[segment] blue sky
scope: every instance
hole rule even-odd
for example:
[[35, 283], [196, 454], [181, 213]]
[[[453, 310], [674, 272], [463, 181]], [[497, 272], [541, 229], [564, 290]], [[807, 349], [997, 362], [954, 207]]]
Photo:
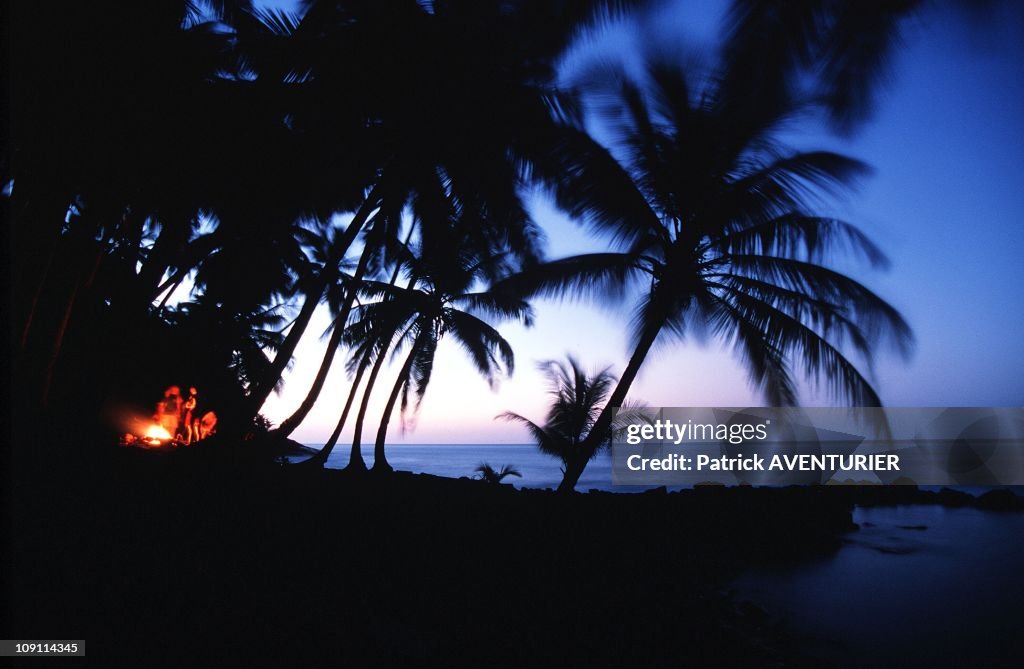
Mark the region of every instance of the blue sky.
[[[894, 56], [890, 81], [880, 92], [874, 116], [850, 138], [838, 138], [818, 128], [794, 128], [790, 140], [794, 146], [837, 150], [867, 162], [875, 172], [853, 196], [835, 204], [833, 213], [858, 225], [882, 247], [893, 261], [888, 273], [855, 274], [903, 312], [914, 329], [918, 344], [910, 362], [881, 356], [872, 377], [885, 403], [891, 406], [1024, 406], [1024, 224], [1024, 4], [1005, 2], [982, 21], [969, 26], [957, 12], [940, 10], [922, 14], [907, 25], [904, 47]], [[522, 428], [492, 420], [507, 409], [541, 420], [545, 411], [544, 382], [534, 363], [572, 352], [590, 366], [623, 370], [628, 353], [628, 308], [613, 311], [586, 304], [538, 302], [535, 328], [501, 327], [517, 353], [517, 371], [494, 392], [476, 375], [455, 344], [441, 345], [436, 373], [413, 430], [402, 436], [398, 424], [392, 426], [393, 441], [415, 443], [529, 442]], [[662, 346], [648, 360], [630, 395], [652, 406], [725, 406], [761, 404], [732, 355], [715, 343]], [[651, 18], [618, 26], [592, 40], [587, 49], [630, 54], [638, 42], [680, 40], [693, 44], [711, 40], [722, 3], [668, 3], [662, 4]], [[277, 423], [288, 415], [303, 397], [319, 364], [325, 342], [316, 338], [328, 324], [326, 314], [318, 313], [299, 349], [283, 393], [270, 399], [263, 412]], [[547, 230], [551, 258], [601, 247], [544, 200], [532, 198], [534, 216]], [[349, 386], [342, 369], [337, 365], [315, 410], [293, 436], [305, 443], [321, 443], [333, 427]], [[372, 436], [391, 380], [384, 379], [370, 410]], [[806, 404], [829, 404], [828, 399], [807, 389]]]

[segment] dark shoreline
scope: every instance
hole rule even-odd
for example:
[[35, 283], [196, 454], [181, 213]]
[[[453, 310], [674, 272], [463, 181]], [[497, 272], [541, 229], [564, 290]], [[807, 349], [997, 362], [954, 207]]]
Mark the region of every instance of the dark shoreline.
[[1021, 508], [1013, 493], [977, 498], [953, 491], [933, 493], [908, 487], [704, 488], [670, 493], [660, 490], [628, 495], [600, 492], [563, 496], [469, 480], [400, 473], [387, 477], [353, 477], [342, 472], [250, 464], [241, 466], [200, 456], [166, 458], [119, 451], [91, 470], [43, 468], [15, 490], [13, 637], [87, 639], [89, 666], [283, 666], [500, 665], [640, 666], [699, 665], [813, 666], [770, 613], [731, 597], [725, 585], [731, 576], [750, 566], [803, 560], [835, 553], [853, 524], [852, 506], [931, 503], [986, 508]]

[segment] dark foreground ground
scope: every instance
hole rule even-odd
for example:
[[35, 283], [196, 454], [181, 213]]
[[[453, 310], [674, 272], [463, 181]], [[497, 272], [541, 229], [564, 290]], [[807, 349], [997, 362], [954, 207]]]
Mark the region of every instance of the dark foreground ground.
[[[929, 500], [913, 489], [814, 488], [790, 489], [703, 489], [673, 494], [559, 496], [472, 481], [410, 475], [357, 479], [338, 472], [240, 463], [226, 459], [111, 450], [85, 466], [39, 461], [23, 467], [15, 480], [8, 638], [86, 639], [86, 659], [53, 661], [56, 666], [550, 666], [809, 665], [781, 627], [757, 607], [732, 600], [720, 585], [739, 568], [774, 560], [796, 560], [837, 550], [840, 533], [852, 528], [851, 504]], [[1013, 500], [989, 498], [991, 505], [1015, 504]], [[949, 494], [944, 503], [969, 503]]]

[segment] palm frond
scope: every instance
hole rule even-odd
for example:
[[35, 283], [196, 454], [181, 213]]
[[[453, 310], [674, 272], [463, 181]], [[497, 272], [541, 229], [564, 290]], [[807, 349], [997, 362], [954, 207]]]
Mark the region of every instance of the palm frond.
[[[806, 261], [772, 256], [744, 255], [732, 255], [729, 259], [733, 275], [768, 282], [785, 289], [811, 296], [849, 311], [849, 315], [873, 340], [882, 339], [890, 343], [897, 352], [904, 357], [909, 356], [913, 343], [913, 336], [910, 326], [896, 309], [860, 283], [838, 272]], [[709, 277], [719, 276], [710, 272]]]
[[[869, 382], [843, 354], [821, 335], [794, 318], [768, 304], [738, 293], [732, 293], [729, 299], [736, 315], [744, 320], [767, 352], [765, 360], [771, 362], [770, 355], [780, 359], [791, 356], [805, 366], [809, 374], [836, 399], [849, 402], [854, 406], [881, 406], [881, 401], [877, 393]], [[780, 368], [778, 362], [764, 367], [774, 375]], [[760, 384], [765, 384], [769, 377], [754, 378]]]
[[597, 299], [618, 300], [622, 297], [629, 280], [641, 274], [643, 270], [638, 256], [632, 254], [614, 253], [594, 253], [574, 256], [540, 264], [498, 282], [492, 289], [496, 292], [504, 291], [512, 295], [545, 296], [561, 298]]
[[528, 327], [533, 325], [533, 310], [528, 302], [507, 292], [486, 291], [488, 292], [470, 293], [457, 296], [452, 299], [452, 304], [460, 306], [470, 313], [493, 317], [506, 320], [517, 320]]
[[289, 12], [280, 8], [248, 6], [243, 9], [244, 14], [250, 16], [261, 27], [270, 34], [279, 37], [286, 37], [295, 33], [302, 19], [300, 14]]
[[541, 452], [564, 459], [571, 446], [564, 438], [518, 414], [511, 412], [504, 412], [495, 418], [511, 422], [518, 422], [525, 426]]
[[566, 128], [549, 141], [546, 159], [535, 164], [535, 176], [552, 192], [559, 207], [571, 217], [583, 223], [596, 233], [608, 237], [613, 244], [631, 244], [639, 237], [651, 234], [661, 234], [662, 224], [653, 213], [637, 185], [610, 152], [580, 130]]
[[498, 471], [488, 463], [481, 463], [473, 470], [479, 474], [479, 478], [489, 483], [498, 484], [505, 478], [511, 476], [522, 477], [522, 474], [514, 467], [508, 464], [504, 465]]
[[507, 374], [511, 375], [514, 370], [514, 354], [510, 345], [493, 327], [480, 319], [467, 313], [454, 310], [448, 312], [448, 330], [468, 353], [481, 375], [493, 385], [496, 372], [499, 366], [499, 359], [504, 366]]
[[792, 213], [750, 225], [738, 226], [710, 240], [701, 249], [712, 250], [723, 255], [757, 255], [791, 257], [802, 256], [813, 262], [822, 262], [830, 252], [845, 253], [865, 259], [872, 267], [885, 269], [889, 263], [884, 253], [866, 235], [849, 223], [835, 219]]
[[796, 386], [781, 350], [766, 340], [764, 332], [753, 322], [747, 319], [742, 312], [727, 302], [723, 301], [719, 312], [712, 321], [712, 325], [726, 341], [730, 339], [755, 386], [764, 393], [767, 401], [773, 406], [794, 406], [798, 404], [798, 395]]
[[805, 209], [809, 200], [816, 200], [823, 193], [838, 195], [849, 189], [870, 172], [870, 168], [861, 161], [829, 151], [814, 151], [781, 156], [766, 164], [748, 161], [740, 163], [726, 185], [725, 196], [721, 198], [718, 215], [725, 220], [761, 222], [766, 217], [776, 217]]

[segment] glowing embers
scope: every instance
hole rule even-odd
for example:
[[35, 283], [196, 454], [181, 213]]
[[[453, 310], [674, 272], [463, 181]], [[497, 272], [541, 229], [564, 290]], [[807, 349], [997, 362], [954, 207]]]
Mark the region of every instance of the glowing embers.
[[143, 436], [143, 440], [153, 445], [160, 445], [164, 443], [172, 441], [174, 438], [167, 429], [159, 425], [152, 425], [147, 428]]

